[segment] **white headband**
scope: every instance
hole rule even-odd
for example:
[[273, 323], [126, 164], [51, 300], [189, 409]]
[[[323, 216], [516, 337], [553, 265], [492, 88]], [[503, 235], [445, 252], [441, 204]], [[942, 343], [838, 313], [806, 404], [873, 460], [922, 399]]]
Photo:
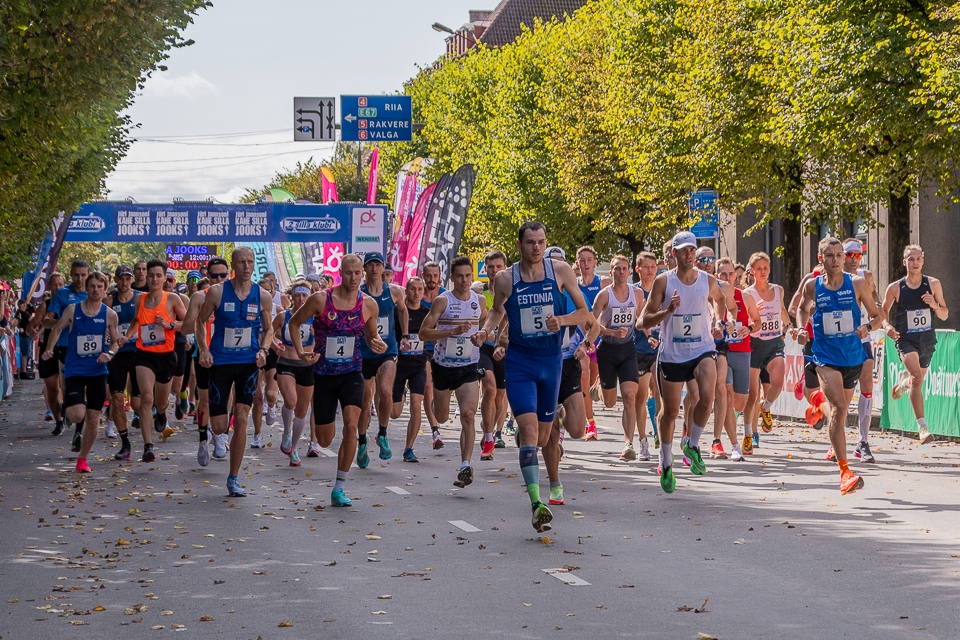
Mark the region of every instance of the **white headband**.
[[293, 294], [299, 293], [303, 293], [309, 295], [313, 292], [312, 291], [306, 287], [302, 286], [298, 286], [293, 289]]
[[861, 243], [857, 240], [851, 240], [844, 244], [843, 247], [845, 252], [856, 252], [863, 253], [863, 247]]

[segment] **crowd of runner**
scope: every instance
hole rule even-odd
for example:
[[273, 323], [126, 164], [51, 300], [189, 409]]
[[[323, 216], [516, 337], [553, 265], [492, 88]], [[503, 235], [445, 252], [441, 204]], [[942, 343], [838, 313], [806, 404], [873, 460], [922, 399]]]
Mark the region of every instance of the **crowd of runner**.
[[[842, 494], [864, 487], [864, 479], [848, 468], [845, 424], [854, 389], [859, 385], [857, 459], [875, 462], [868, 441], [873, 394], [871, 330], [882, 328], [895, 342], [905, 368], [892, 397], [910, 396], [922, 444], [932, 439], [924, 419], [922, 383], [936, 345], [932, 317], [948, 318], [940, 281], [923, 274], [923, 251], [915, 244], [903, 250], [907, 276], [889, 285], [881, 300], [871, 273], [860, 268], [864, 247], [855, 239], [824, 238], [818, 246], [819, 264], [792, 293], [769, 281], [771, 261], [765, 253], [754, 253], [745, 267], [700, 246], [691, 232], [681, 232], [664, 245], [662, 260], [650, 252], [610, 258], [610, 278], [597, 275], [598, 252], [584, 245], [570, 261], [560, 247], [548, 247], [544, 225], [529, 221], [520, 226], [515, 247], [521, 259], [510, 266], [503, 251], [492, 250], [483, 258], [489, 284], [474, 282], [473, 263], [463, 255], [452, 260], [447, 274], [431, 261], [399, 288], [380, 253], [344, 256], [337, 285], [329, 275], [299, 277], [282, 292], [273, 273], [254, 283], [254, 253], [238, 247], [229, 260], [214, 258], [179, 284], [163, 259], [118, 266], [111, 277], [76, 259], [70, 266], [68, 285], [60, 274], [49, 279], [49, 294], [34, 314], [22, 317], [20, 330], [39, 341], [39, 369], [54, 437], [71, 428], [77, 472], [90, 472], [89, 459], [103, 420], [107, 437], [120, 440], [114, 459], [129, 460], [134, 451], [129, 429], [140, 430], [143, 464], [156, 461], [153, 438], [183, 437], [196, 425], [198, 465], [229, 456], [228, 495], [246, 495], [237, 477], [247, 448], [248, 416], [253, 418], [252, 448], [263, 448], [262, 428], [282, 421], [281, 451], [293, 467], [301, 466], [300, 450], [315, 458], [334, 443], [338, 418], [342, 426], [331, 505], [351, 506], [345, 487], [351, 467], [367, 468], [375, 443], [380, 460], [392, 459], [388, 422], [409, 411], [401, 459], [417, 464], [415, 445], [425, 417], [434, 451], [445, 447], [438, 425], [448, 422], [454, 395], [460, 424], [460, 462], [453, 484], [463, 489], [474, 481], [476, 422], [481, 423], [480, 461], [489, 460], [513, 438], [538, 533], [551, 529], [551, 505], [565, 504], [559, 473], [565, 437], [597, 441], [593, 402], [622, 407], [623, 462], [651, 459], [648, 418], [663, 492], [676, 491], [673, 438], [682, 409], [680, 452], [693, 475], [706, 474], [703, 432], [713, 421], [709, 457], [742, 461], [760, 447], [760, 434], [773, 431], [772, 406], [785, 387], [785, 334], [804, 347], [804, 377], [793, 391], [808, 400], [807, 422], [816, 429], [828, 428], [831, 445], [826, 457], [839, 465]], [[550, 480], [549, 499], [540, 496], [540, 454]], [[167, 417], [171, 399], [179, 430]], [[374, 418], [377, 435], [367, 437]]]

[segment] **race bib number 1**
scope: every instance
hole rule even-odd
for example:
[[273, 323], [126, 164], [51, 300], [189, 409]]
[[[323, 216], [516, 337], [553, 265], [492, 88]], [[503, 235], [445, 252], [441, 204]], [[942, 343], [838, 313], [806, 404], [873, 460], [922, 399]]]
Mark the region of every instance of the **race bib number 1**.
[[81, 335], [77, 337], [77, 353], [79, 357], [98, 357], [102, 352], [102, 335]]
[[672, 316], [672, 324], [673, 342], [677, 343], [702, 342], [701, 330], [702, 330], [701, 314], [676, 314]]
[[468, 337], [448, 337], [445, 344], [444, 360], [451, 362], [463, 363], [470, 362], [474, 348], [473, 344]]
[[547, 336], [553, 333], [547, 329], [546, 323], [549, 307], [536, 305], [529, 307], [520, 309], [521, 321], [521, 332], [523, 337], [529, 338]]
[[854, 335], [855, 331], [852, 309], [828, 312], [823, 314], [823, 325], [825, 337], [832, 339], [843, 338]]
[[928, 331], [933, 329], [932, 325], [931, 308], [925, 308], [923, 309], [908, 310], [908, 326], [907, 333], [912, 333]]
[[245, 327], [243, 328], [229, 328], [225, 329], [223, 346], [225, 351], [237, 351], [249, 349], [251, 345], [251, 338], [252, 334], [251, 327]]
[[343, 364], [352, 361], [354, 353], [355, 337], [351, 336], [328, 336], [326, 341], [325, 352], [325, 359], [328, 363], [335, 364]]

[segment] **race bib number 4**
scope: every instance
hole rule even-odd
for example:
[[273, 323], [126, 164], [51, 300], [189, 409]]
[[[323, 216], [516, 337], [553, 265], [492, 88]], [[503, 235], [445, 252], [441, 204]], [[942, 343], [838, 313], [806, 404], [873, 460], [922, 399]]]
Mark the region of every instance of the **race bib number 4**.
[[165, 343], [165, 334], [163, 328], [155, 324], [149, 324], [147, 325], [142, 325], [140, 329], [140, 339], [144, 347], [145, 346], [156, 346]]
[[328, 336], [326, 341], [325, 350], [325, 359], [328, 363], [335, 364], [343, 364], [352, 361], [354, 353], [355, 337], [351, 336]]
[[251, 345], [252, 332], [250, 327], [245, 327], [241, 328], [225, 328], [224, 333], [223, 349], [227, 351], [239, 351], [249, 349]]
[[673, 342], [677, 343], [702, 342], [701, 330], [702, 330], [701, 314], [676, 314], [672, 316], [672, 324]]
[[423, 354], [423, 340], [422, 342], [417, 334], [409, 334], [409, 341], [410, 347], [409, 351], [405, 352], [405, 355], [418, 356]]
[[846, 310], [826, 312], [823, 316], [823, 325], [825, 337], [831, 339], [844, 338], [855, 334], [855, 330], [852, 310], [848, 309]]
[[82, 335], [77, 337], [77, 353], [79, 357], [98, 357], [102, 352], [102, 335]]
[[536, 305], [529, 307], [520, 309], [521, 321], [521, 333], [523, 337], [529, 338], [546, 336], [554, 333], [547, 329], [546, 322], [550, 307]]
[[445, 361], [463, 363], [470, 362], [474, 348], [473, 344], [468, 337], [450, 337], [446, 339], [444, 357]]
[[908, 325], [907, 333], [911, 333], [929, 331], [933, 329], [931, 312], [930, 308], [909, 310], [907, 315]]

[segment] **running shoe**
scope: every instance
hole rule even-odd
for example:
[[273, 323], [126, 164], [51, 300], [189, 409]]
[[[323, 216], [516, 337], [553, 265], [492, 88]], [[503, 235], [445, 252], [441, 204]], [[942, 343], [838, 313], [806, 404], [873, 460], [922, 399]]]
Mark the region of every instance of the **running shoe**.
[[550, 492], [549, 505], [561, 505], [565, 504], [562, 485], [557, 486], [550, 486]]
[[439, 432], [440, 431], [434, 431], [433, 434], [432, 445], [434, 450], [438, 450], [443, 448], [444, 444]]
[[660, 482], [662, 490], [666, 493], [671, 493], [675, 491], [676, 485], [676, 480], [671, 466], [664, 470], [660, 470]]
[[682, 449], [686, 457], [690, 458], [691, 464], [691, 471], [697, 475], [704, 475], [706, 472], [706, 468], [701, 456], [699, 447], [691, 446], [688, 442], [682, 444]]
[[501, 432], [495, 432], [494, 441], [494, 448], [501, 449], [506, 447], [505, 441], [501, 438]]
[[226, 438], [226, 434], [215, 435], [214, 436], [214, 447], [213, 458], [221, 459], [226, 457], [227, 453]]
[[292, 432], [288, 433], [284, 432], [281, 440], [280, 449], [283, 454], [288, 456], [293, 448], [292, 439]]
[[289, 455], [289, 465], [292, 467], [296, 467], [301, 466], [301, 461], [298, 453], [296, 450], [292, 450]]
[[585, 435], [585, 441], [598, 441], [598, 435], [596, 425], [594, 420], [590, 420], [588, 423]]
[[182, 408], [182, 402], [178, 401], [175, 405], [174, 410], [176, 420], [183, 420], [184, 416], [184, 412]]
[[687, 456], [683, 456], [682, 461], [683, 465], [687, 467], [691, 467], [691, 461]]
[[647, 438], [643, 437], [640, 441], [640, 451], [638, 455], [639, 460], [648, 461], [651, 459]]
[[551, 522], [553, 518], [553, 514], [547, 506], [538, 502], [533, 507], [532, 524], [535, 530], [539, 533], [543, 533], [552, 530]]
[[144, 451], [142, 457], [141, 462], [146, 463], [150, 463], [155, 461], [156, 457], [152, 449], [148, 449]]
[[742, 441], [742, 455], [753, 455], [753, 441], [750, 435], [745, 434]]
[[711, 457], [714, 458], [726, 459], [728, 456], [723, 448], [722, 443], [718, 441], [713, 444], [711, 450]]
[[841, 494], [844, 495], [854, 492], [864, 486], [863, 478], [849, 471], [846, 473], [841, 475]]
[[276, 421], [276, 406], [269, 406], [267, 410], [266, 417], [266, 424], [269, 426], [273, 426]]
[[320, 448], [318, 443], [314, 442], [310, 442], [308, 448], [307, 457], [315, 458], [320, 456]]
[[590, 388], [590, 397], [593, 402], [599, 402], [602, 396], [601, 391], [599, 378], [596, 383]]
[[226, 485], [229, 497], [246, 497], [246, 491], [240, 485], [238, 480], [233, 480], [228, 478]]
[[141, 429], [140, 428], [140, 420], [139, 416], [135, 415], [132, 419], [131, 424], [131, 428], [137, 430]]
[[164, 442], [168, 439], [174, 435], [174, 431], [172, 427], [166, 426], [161, 434], [161, 436]]
[[120, 450], [114, 455], [115, 460], [129, 460], [131, 453], [131, 446], [127, 443], [122, 443]]
[[78, 452], [81, 450], [82, 438], [80, 433], [75, 433], [72, 439], [71, 450], [73, 452]]
[[908, 392], [908, 388], [905, 383], [911, 377], [908, 371], [904, 369], [900, 373], [899, 378], [892, 391], [892, 396], [895, 401], [899, 399]]
[[387, 436], [377, 436], [376, 441], [379, 448], [379, 458], [382, 460], [388, 460], [392, 458], [392, 452], [389, 445], [388, 441]]
[[262, 439], [262, 434], [255, 434], [251, 443], [251, 448], [257, 449], [262, 448], [263, 444]]
[[736, 462], [741, 462], [745, 460], [743, 453], [739, 449], [735, 448], [730, 455], [730, 460]]
[[820, 423], [822, 428], [823, 413], [821, 408], [810, 405], [805, 409], [805, 419], [808, 425], [814, 426], [816, 428], [815, 424]]
[[825, 424], [825, 416], [821, 415], [820, 419], [814, 424], [813, 425], [814, 430], [821, 430], [824, 428]]
[[836, 461], [837, 459], [835, 452], [834, 447], [831, 445], [826, 454], [825, 459], [829, 461]]
[[507, 421], [504, 428], [504, 432], [508, 437], [514, 435], [516, 431], [514, 416], [510, 416]]
[[91, 469], [88, 464], [86, 458], [78, 457], [76, 464], [76, 473], [91, 473]]
[[105, 436], [110, 439], [115, 439], [119, 436], [116, 430], [115, 424], [112, 420], [108, 421], [106, 425]]
[[72, 421], [68, 418], [66, 414], [65, 407], [61, 406], [61, 414], [63, 418], [63, 421], [65, 428], [71, 428], [73, 425]]
[[196, 404], [192, 402], [190, 403], [189, 404], [189, 410], [187, 415], [196, 417], [195, 405]]
[[367, 450], [367, 443], [363, 443], [358, 445], [356, 462], [358, 467], [362, 469], [368, 467], [370, 460]]
[[927, 444], [933, 441], [934, 437], [926, 428], [921, 428], [918, 434], [919, 444]]
[[345, 494], [343, 489], [334, 489], [331, 494], [331, 506], [336, 507], [347, 507], [352, 506], [352, 502]]
[[493, 440], [491, 440], [482, 442], [481, 460], [493, 460], [493, 455], [495, 444]]
[[794, 390], [795, 398], [799, 401], [803, 400], [803, 388], [804, 378], [802, 375], [795, 385]]
[[860, 441], [854, 451], [854, 455], [858, 458], [867, 463], [874, 463], [875, 459], [871, 452], [870, 448], [867, 442]]
[[153, 414], [154, 430], [158, 433], [162, 433], [164, 429], [164, 424], [165, 420], [158, 414], [155, 407], [153, 407]]
[[52, 411], [48, 409], [45, 415], [44, 420], [47, 421], [51, 421], [53, 420], [53, 416]]
[[197, 459], [198, 463], [201, 467], [205, 467], [209, 464], [210, 458], [209, 446], [210, 432], [208, 429], [207, 434], [207, 439], [198, 443]]
[[453, 483], [455, 487], [463, 488], [471, 484], [474, 479], [474, 471], [472, 467], [468, 465], [460, 469], [458, 473], [457, 478]]
[[761, 402], [761, 406], [759, 410], [761, 418], [760, 425], [762, 429], [766, 434], [772, 431], [773, 422], [771, 414], [769, 410], [764, 410]]
[[406, 448], [403, 453], [403, 461], [410, 463], [418, 463], [419, 461], [412, 448]]
[[625, 443], [625, 445], [620, 457], [620, 462], [628, 462], [636, 460], [637, 456], [634, 446], [632, 442]]
[[753, 448], [760, 448], [759, 445], [760, 440], [759, 435], [758, 433], [753, 433], [752, 436], [752, 442]]

